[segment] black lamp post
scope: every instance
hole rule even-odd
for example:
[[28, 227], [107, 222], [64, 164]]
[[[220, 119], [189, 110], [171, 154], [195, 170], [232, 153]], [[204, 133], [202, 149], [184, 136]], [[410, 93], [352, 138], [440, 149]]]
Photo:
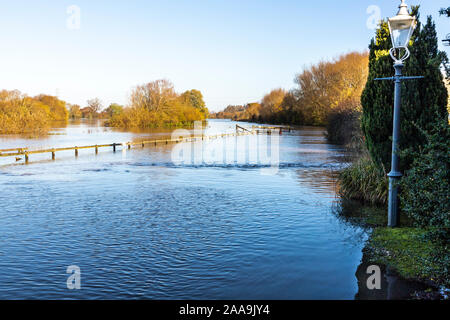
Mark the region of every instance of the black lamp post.
[[391, 170], [388, 175], [389, 179], [388, 223], [388, 227], [397, 227], [399, 222], [398, 182], [402, 175], [399, 169], [399, 159], [398, 154], [399, 150], [400, 126], [401, 87], [402, 80], [418, 79], [424, 77], [403, 77], [402, 72], [404, 65], [404, 61], [411, 55], [408, 46], [413, 32], [417, 25], [416, 18], [410, 15], [404, 0], [402, 0], [398, 14], [394, 17], [390, 18], [388, 22], [393, 46], [389, 52], [394, 61], [395, 76], [387, 78], [378, 78], [374, 80], [393, 80], [395, 83], [394, 104], [393, 125], [392, 148], [392, 153]]

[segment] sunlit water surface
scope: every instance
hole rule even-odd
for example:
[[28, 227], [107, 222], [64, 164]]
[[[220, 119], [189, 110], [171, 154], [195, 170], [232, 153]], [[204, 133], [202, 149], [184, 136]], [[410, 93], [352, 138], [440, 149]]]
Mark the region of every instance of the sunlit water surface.
[[[172, 158], [174, 144], [131, 148], [127, 151], [104, 149], [96, 156], [93, 150], [81, 150], [77, 159], [71, 151], [56, 153], [56, 161], [51, 161], [51, 154], [31, 155], [29, 165], [11, 158], [0, 160], [0, 299], [35, 299], [114, 299], [123, 298], [180, 299], [353, 299], [358, 289], [355, 273], [360, 262], [366, 234], [363, 230], [341, 222], [333, 213], [336, 196], [334, 171], [342, 165], [343, 150], [326, 142], [323, 130], [316, 128], [305, 128], [280, 136], [280, 163], [278, 171], [264, 172], [265, 165], [259, 165], [248, 156], [241, 157], [254, 147], [262, 136], [217, 139], [206, 143], [205, 152], [225, 141], [224, 151], [234, 150], [236, 157], [226, 162], [188, 163], [173, 163]], [[136, 133], [114, 131], [95, 124], [82, 122], [57, 130], [60, 134], [32, 140], [19, 137], [0, 137], [0, 149], [19, 147], [43, 148], [134, 141], [171, 135], [166, 132]], [[81, 290], [68, 290], [66, 268], [72, 264], [81, 268]], [[209, 122], [205, 134], [235, 131], [235, 122], [215, 120]], [[238, 123], [249, 128], [252, 124]]]

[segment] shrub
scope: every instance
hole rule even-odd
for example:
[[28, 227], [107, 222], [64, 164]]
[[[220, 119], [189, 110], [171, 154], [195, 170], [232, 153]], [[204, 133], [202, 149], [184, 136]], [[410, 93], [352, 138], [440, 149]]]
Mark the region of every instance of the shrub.
[[370, 157], [366, 155], [357, 160], [348, 167], [344, 169], [339, 173], [338, 182], [338, 192], [344, 199], [358, 200], [372, 204], [387, 204], [388, 186], [388, 180], [384, 171], [372, 161]]
[[48, 106], [50, 111], [49, 115], [50, 115], [51, 120], [60, 121], [67, 121], [69, 117], [69, 112], [66, 107], [66, 103], [63, 101], [58, 99], [57, 97], [48, 95], [41, 94], [33, 98], [35, 100], [40, 102], [44, 105]]
[[42, 95], [32, 98], [16, 90], [12, 91], [4, 90], [0, 92], [0, 134], [19, 134], [23, 133], [30, 134], [40, 134], [45, 133], [50, 129], [51, 121], [58, 120], [67, 121], [68, 117], [68, 112], [65, 106], [65, 102], [58, 99], [52, 96]]
[[75, 105], [70, 105], [69, 112], [69, 118], [74, 119], [78, 119], [82, 117], [82, 115], [81, 110], [79, 105], [73, 104]]
[[358, 140], [362, 137], [360, 126], [360, 118], [361, 114], [360, 104], [356, 101], [347, 101], [341, 104], [336, 108], [332, 110], [328, 116], [326, 128], [327, 130], [327, 137], [328, 141], [335, 144], [350, 145], [354, 140]]
[[414, 161], [411, 169], [406, 172], [401, 182], [401, 191], [400, 196], [403, 211], [414, 220], [417, 225], [423, 227], [429, 226], [449, 230], [450, 226], [450, 203], [449, 199], [450, 191], [449, 179], [450, 175], [450, 127], [446, 121], [440, 120], [435, 125], [435, 129], [430, 133], [422, 132], [426, 137], [428, 142], [420, 152], [413, 154]]

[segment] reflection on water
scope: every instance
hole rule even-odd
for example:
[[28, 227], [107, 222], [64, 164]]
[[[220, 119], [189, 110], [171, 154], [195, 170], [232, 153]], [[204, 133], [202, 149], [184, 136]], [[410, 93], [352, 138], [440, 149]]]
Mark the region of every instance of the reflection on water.
[[[48, 155], [32, 155], [29, 166], [2, 158], [0, 169], [1, 203], [0, 224], [0, 298], [53, 298], [114, 299], [120, 298], [263, 299], [353, 299], [358, 291], [355, 271], [360, 263], [367, 234], [363, 228], [344, 223], [331, 212], [336, 199], [334, 170], [342, 165], [343, 150], [326, 143], [322, 128], [305, 128], [280, 136], [280, 166], [276, 175], [262, 175], [258, 164], [230, 162], [192, 165], [174, 164], [170, 156], [175, 145], [160, 145], [114, 153], [109, 150], [101, 150], [98, 156], [91, 150], [81, 150], [77, 159], [72, 152], [57, 154], [57, 161], [50, 161]], [[0, 137], [1, 148], [27, 146], [33, 148], [70, 146], [132, 141], [170, 135], [170, 131], [125, 132], [90, 123], [72, 123], [56, 132], [61, 133], [34, 140]], [[66, 268], [70, 265], [80, 266], [82, 275], [81, 290], [68, 290]], [[235, 122], [215, 120], [208, 122], [205, 135], [235, 131]], [[248, 137], [233, 138], [235, 142]]]
[[71, 120], [68, 125], [61, 124], [50, 131], [48, 135], [32, 139], [26, 135], [0, 135], [0, 148], [3, 149], [21, 147], [29, 147], [32, 149], [41, 149], [55, 147], [69, 147], [85, 145], [100, 144], [105, 144], [117, 142], [119, 143], [132, 141], [149, 138], [164, 138], [170, 136], [171, 130], [167, 129], [157, 129], [135, 130], [133, 131], [121, 129], [105, 127], [103, 125], [106, 120], [96, 119], [91, 120], [85, 119], [80, 120]]

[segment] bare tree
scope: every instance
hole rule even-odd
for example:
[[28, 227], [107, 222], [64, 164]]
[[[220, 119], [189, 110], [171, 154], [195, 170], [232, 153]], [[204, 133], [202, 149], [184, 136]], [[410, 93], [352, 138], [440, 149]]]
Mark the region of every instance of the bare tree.
[[87, 101], [88, 107], [89, 108], [91, 113], [93, 114], [97, 114], [101, 111], [102, 107], [103, 107], [100, 99], [96, 98], [95, 98]]

